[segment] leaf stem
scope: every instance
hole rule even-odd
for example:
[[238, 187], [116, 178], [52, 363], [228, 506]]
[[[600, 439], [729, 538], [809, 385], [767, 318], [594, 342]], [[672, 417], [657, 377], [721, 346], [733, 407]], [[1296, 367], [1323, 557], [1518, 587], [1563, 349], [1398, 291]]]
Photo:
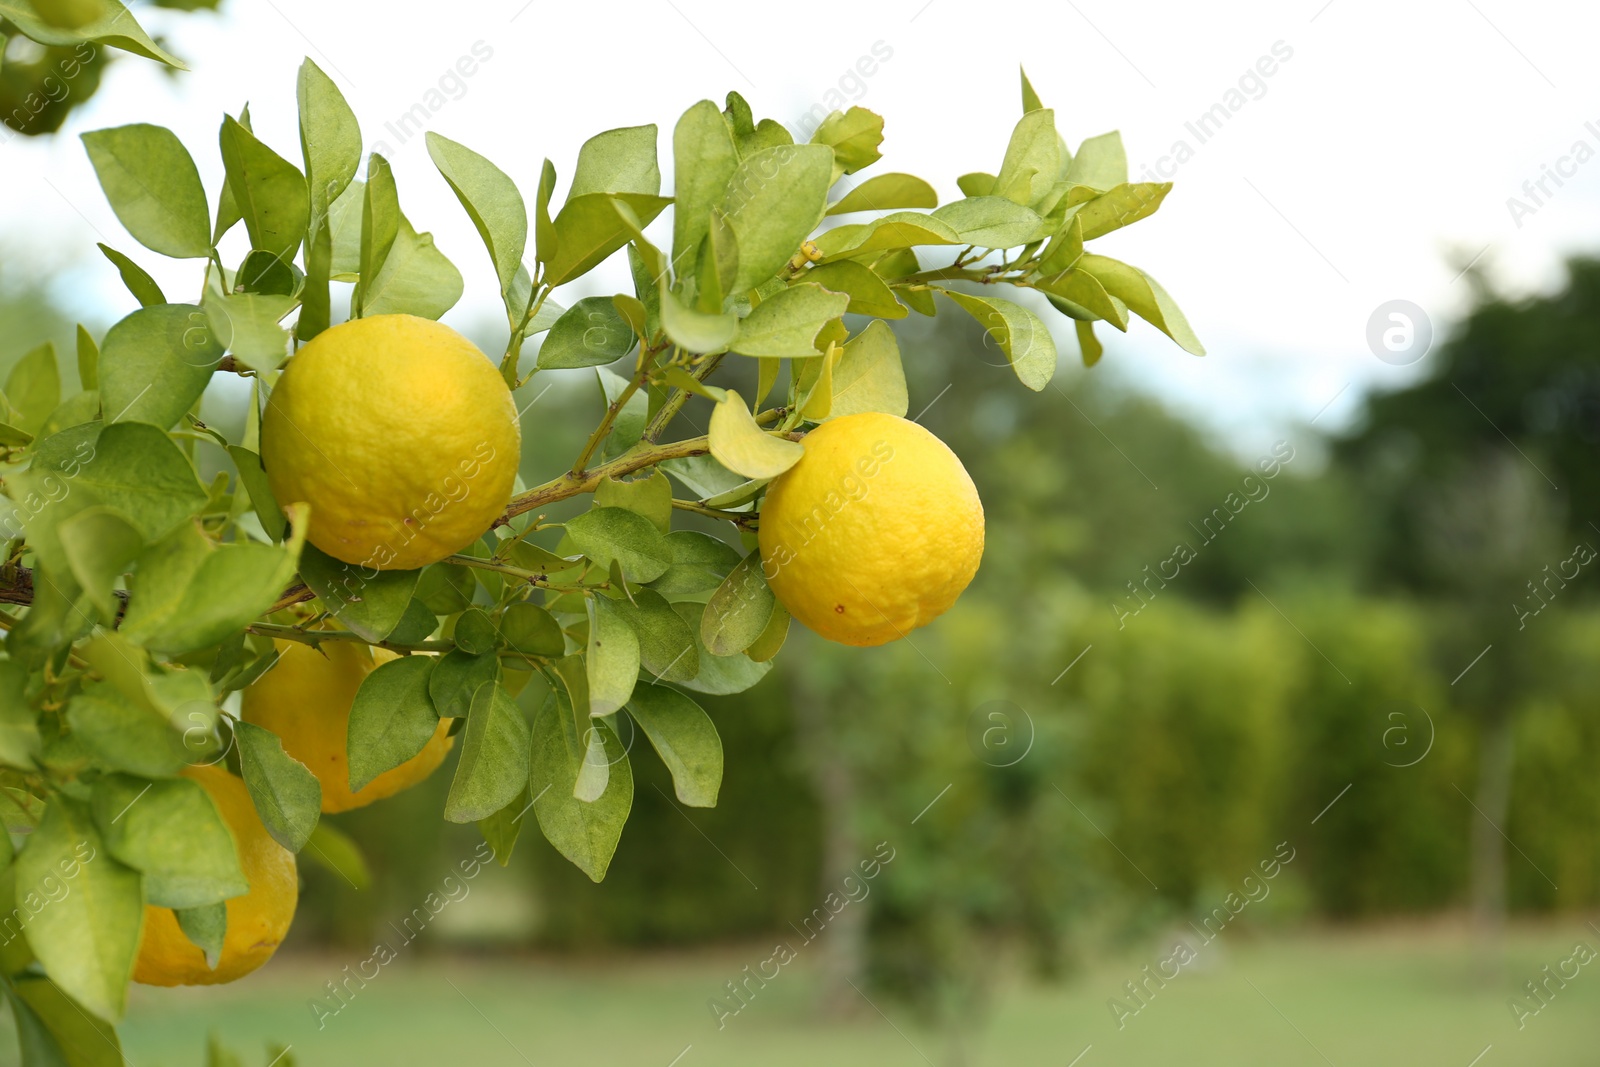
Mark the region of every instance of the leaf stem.
[[[688, 391], [680, 388], [675, 390], [647, 426], [642, 436], [643, 440], [654, 442], [686, 403], [690, 395]], [[715, 370], [726, 353], [717, 353], [706, 357], [701, 366], [690, 372], [697, 381], [705, 381]]]

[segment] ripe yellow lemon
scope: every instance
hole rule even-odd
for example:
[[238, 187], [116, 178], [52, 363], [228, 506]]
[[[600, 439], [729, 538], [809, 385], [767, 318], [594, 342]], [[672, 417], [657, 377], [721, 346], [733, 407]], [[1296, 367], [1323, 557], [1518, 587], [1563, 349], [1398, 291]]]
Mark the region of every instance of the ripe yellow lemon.
[[512, 395], [494, 365], [471, 342], [446, 325], [412, 315], [392, 314], [352, 320], [319, 333], [290, 359], [267, 404], [261, 431], [262, 457], [271, 489], [280, 504], [310, 503], [308, 539], [320, 550], [342, 561], [382, 570], [413, 570], [463, 549], [481, 536], [508, 503], [520, 460], [520, 431]]
[[358, 808], [393, 795], [420, 782], [439, 766], [455, 741], [447, 733], [451, 720], [442, 719], [434, 735], [419, 754], [375, 778], [356, 794], [350, 791], [347, 740], [350, 709], [364, 677], [379, 665], [398, 657], [392, 652], [343, 641], [328, 641], [317, 650], [305, 644], [279, 641], [279, 662], [243, 691], [242, 719], [277, 733], [287, 754], [306, 765], [321, 783], [321, 811], [332, 814]]
[[215, 971], [207, 967], [203, 952], [184, 935], [171, 908], [147, 905], [143, 931], [133, 977], [140, 983], [167, 986], [232, 982], [261, 966], [272, 956], [288, 930], [296, 908], [298, 888], [295, 856], [270, 836], [260, 820], [243, 782], [218, 766], [185, 768], [184, 775], [197, 781], [209, 793], [234, 840], [242, 871], [250, 886], [248, 894], [225, 901], [227, 917], [224, 946]]
[[984, 515], [977, 491], [959, 459], [940, 439], [916, 423], [889, 414], [863, 413], [827, 421], [803, 438], [804, 457], [769, 485], [760, 515], [759, 542], [764, 572], [774, 593], [790, 613], [823, 637], [848, 645], [871, 646], [898, 639], [948, 610], [976, 573], [984, 546]]

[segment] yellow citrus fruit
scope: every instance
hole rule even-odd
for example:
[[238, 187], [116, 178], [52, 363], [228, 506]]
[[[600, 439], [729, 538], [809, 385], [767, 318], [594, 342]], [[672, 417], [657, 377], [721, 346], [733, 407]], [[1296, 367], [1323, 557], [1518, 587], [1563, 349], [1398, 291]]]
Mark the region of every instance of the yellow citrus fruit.
[[349, 784], [347, 738], [350, 712], [356, 693], [365, 677], [380, 664], [398, 657], [392, 652], [343, 641], [328, 641], [317, 650], [305, 644], [279, 641], [280, 659], [266, 674], [245, 689], [242, 702], [242, 719], [276, 733], [288, 754], [308, 767], [321, 783], [321, 811], [332, 814], [358, 808], [393, 795], [420, 782], [439, 766], [455, 741], [447, 733], [451, 720], [441, 719], [437, 731], [419, 754], [378, 776], [355, 794]]
[[244, 783], [220, 767], [188, 767], [182, 773], [198, 782], [210, 795], [234, 840], [241, 868], [249, 884], [249, 893], [226, 901], [226, 930], [223, 949], [215, 971], [206, 966], [204, 954], [182, 931], [172, 909], [150, 905], [146, 907], [143, 931], [133, 977], [140, 983], [165, 986], [224, 983], [234, 981], [261, 966], [273, 955], [290, 926], [297, 904], [298, 884], [295, 856], [271, 837], [259, 819]]
[[291, 358], [270, 397], [261, 430], [262, 457], [271, 489], [280, 504], [310, 503], [309, 541], [322, 551], [345, 562], [383, 570], [416, 569], [465, 548], [485, 532], [509, 501], [520, 458], [520, 430], [511, 393], [494, 365], [472, 343], [449, 327], [414, 315], [392, 314], [352, 320], [319, 333]]
[[976, 573], [984, 546], [984, 511], [973, 483], [957, 456], [931, 432], [906, 419], [882, 413], [863, 413], [829, 420], [803, 438], [804, 457], [769, 485], [760, 516], [759, 542], [764, 572], [775, 594], [789, 612], [821, 636], [848, 645], [869, 646], [892, 642], [948, 610]]

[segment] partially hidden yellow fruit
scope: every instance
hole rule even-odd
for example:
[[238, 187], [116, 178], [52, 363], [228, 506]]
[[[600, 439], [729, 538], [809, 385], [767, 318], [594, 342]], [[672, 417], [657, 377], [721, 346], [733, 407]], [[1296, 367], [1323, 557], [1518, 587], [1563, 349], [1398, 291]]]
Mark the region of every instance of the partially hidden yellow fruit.
[[873, 646], [900, 638], [948, 610], [977, 572], [984, 546], [984, 515], [976, 489], [958, 457], [932, 433], [909, 420], [883, 413], [862, 413], [827, 421], [803, 438], [804, 457], [769, 485], [760, 516], [759, 543], [765, 574], [774, 593], [790, 613], [823, 637], [848, 645]]
[[140, 983], [165, 986], [226, 983], [236, 980], [264, 964], [274, 953], [289, 928], [296, 909], [298, 888], [295, 856], [271, 837], [259, 819], [244, 783], [220, 767], [188, 767], [182, 774], [197, 781], [210, 795], [235, 842], [240, 866], [249, 884], [249, 893], [226, 901], [226, 931], [222, 953], [214, 970], [206, 966], [204, 953], [183, 934], [173, 910], [153, 905], [146, 906], [144, 925], [133, 976]]
[[498, 371], [477, 347], [450, 327], [414, 315], [392, 314], [352, 320], [321, 332], [291, 357], [269, 400], [261, 430], [262, 458], [272, 492], [281, 505], [304, 501], [310, 505], [308, 540], [325, 553], [343, 561], [382, 570], [414, 570], [463, 549], [483, 534], [509, 502], [520, 458], [520, 431], [512, 395]]
[[451, 720], [442, 719], [434, 735], [416, 756], [376, 777], [358, 792], [350, 791], [347, 738], [351, 707], [363, 679], [379, 665], [397, 657], [395, 653], [350, 642], [328, 641], [317, 650], [305, 644], [279, 641], [280, 660], [242, 693], [242, 719], [270, 730], [281, 739], [285, 752], [308, 767], [321, 784], [321, 811], [332, 814], [362, 807], [393, 795], [423, 781], [443, 760], [455, 741], [447, 733]]

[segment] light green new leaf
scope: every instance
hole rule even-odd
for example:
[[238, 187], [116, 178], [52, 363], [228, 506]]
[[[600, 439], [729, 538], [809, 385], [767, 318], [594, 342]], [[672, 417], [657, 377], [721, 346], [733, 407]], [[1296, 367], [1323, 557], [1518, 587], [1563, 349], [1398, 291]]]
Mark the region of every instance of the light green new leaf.
[[767, 433], [756, 423], [747, 406], [735, 391], [729, 390], [725, 398], [714, 407], [710, 422], [708, 439], [711, 453], [724, 467], [747, 478], [774, 478], [797, 463], [805, 452], [800, 443]]
[[292, 852], [299, 852], [310, 838], [320, 819], [321, 784], [309, 769], [285, 752], [278, 736], [259, 726], [241, 720], [234, 723], [233, 730], [239, 753], [241, 772], [257, 812], [269, 834], [281, 845]]
[[1121, 300], [1134, 312], [1168, 335], [1184, 350], [1195, 355], [1205, 355], [1205, 349], [1193, 332], [1184, 315], [1164, 289], [1150, 276], [1137, 268], [1104, 256], [1086, 254], [1077, 262], [1080, 269], [1096, 278], [1111, 295]]
[[330, 557], [310, 544], [302, 549], [299, 565], [299, 576], [317, 596], [323, 607], [333, 612], [344, 627], [367, 641], [381, 641], [387, 639], [404, 616], [418, 585], [421, 570], [375, 572]]
[[1084, 250], [1081, 223], [1077, 217], [1072, 217], [1063, 229], [1052, 238], [1043, 251], [1037, 270], [1040, 276], [1051, 276], [1074, 266]]
[[824, 256], [824, 262], [845, 257], [859, 257], [872, 253], [912, 247], [919, 245], [955, 245], [964, 244], [957, 232], [946, 223], [929, 215], [906, 211], [892, 213], [870, 223], [840, 226], [817, 235], [815, 243]]
[[525, 203], [513, 180], [486, 158], [456, 142], [431, 131], [425, 136], [429, 155], [470, 217], [490, 255], [509, 314], [520, 315], [526, 305], [514, 306], [510, 298], [517, 273], [521, 268], [527, 240], [528, 222]]
[[21, 664], [7, 660], [0, 662], [0, 764], [28, 772], [35, 768], [35, 760], [40, 750], [40, 737], [36, 711], [29, 705], [26, 694], [28, 674]]
[[1081, 236], [1083, 240], [1093, 239], [1154, 214], [1172, 187], [1172, 183], [1122, 183], [1077, 208], [1075, 217], [1081, 226]]
[[620, 201], [632, 211], [641, 226], [647, 225], [671, 202], [670, 198], [641, 193], [589, 193], [568, 199], [551, 225], [557, 249], [548, 257], [546, 281], [551, 285], [563, 284], [583, 274], [621, 248], [633, 236], [630, 227], [619, 215], [612, 201]]
[[921, 178], [905, 173], [886, 173], [871, 178], [856, 186], [827, 208], [826, 215], [831, 216], [866, 210], [931, 209], [938, 206], [938, 194], [930, 184]]
[[1043, 219], [1029, 208], [1004, 197], [984, 196], [954, 201], [936, 210], [931, 214], [954, 229], [962, 242], [981, 248], [1012, 248], [1043, 239], [1048, 233]]
[[463, 736], [461, 756], [445, 802], [444, 818], [452, 822], [475, 822], [489, 817], [502, 809], [524, 790], [529, 782], [531, 732], [520, 708], [501, 686], [491, 681], [482, 683], [472, 697]]
[[299, 170], [255, 137], [251, 131], [230, 117], [225, 116], [219, 138], [228, 186], [247, 229], [252, 248], [271, 252], [286, 261], [292, 258], [306, 232], [310, 214], [307, 184]]
[[708, 314], [684, 305], [664, 282], [659, 291], [661, 324], [669, 339], [687, 351], [698, 354], [714, 353], [725, 350], [738, 332], [740, 322], [733, 314]]
[[59, 794], [50, 800], [41, 823], [15, 861], [16, 900], [33, 914], [27, 928], [28, 944], [60, 989], [100, 1019], [115, 1021], [123, 1014], [127, 988], [137, 952], [145, 904], [140, 875], [109, 854], [86, 808]]
[[85, 327], [80, 323], [76, 330], [76, 359], [80, 385], [84, 391], [98, 390], [98, 374], [99, 346]]
[[137, 241], [154, 251], [175, 258], [196, 258], [208, 256], [211, 246], [209, 209], [196, 165], [176, 135], [164, 127], [141, 123], [84, 133], [82, 138], [101, 185], [118, 219]]
[[590, 703], [589, 714], [596, 717], [610, 715], [625, 704], [638, 676], [641, 663], [640, 642], [619, 606], [604, 596], [588, 597], [589, 638], [585, 658]]
[[439, 720], [429, 694], [429, 683], [435, 660], [427, 656], [407, 656], [381, 664], [362, 681], [351, 708], [348, 730], [349, 780], [352, 791], [358, 792], [376, 777], [421, 753], [438, 728]]
[[1086, 321], [1076, 321], [1074, 325], [1080, 346], [1083, 363], [1087, 367], [1092, 367], [1099, 361], [1103, 354], [1103, 347], [1094, 334], [1092, 322]]
[[974, 197], [995, 195], [997, 179], [995, 175], [984, 172], [970, 172], [957, 178], [958, 187], [966, 197]]
[[827, 322], [845, 313], [850, 298], [846, 293], [829, 291], [818, 284], [806, 282], [788, 286], [757, 305], [749, 316], [739, 322], [737, 333], [730, 346], [733, 351], [750, 356], [795, 358], [820, 356], [815, 343], [818, 334]]
[[1128, 181], [1128, 170], [1125, 152], [1119, 132], [1114, 131], [1086, 139], [1080, 146], [1063, 177], [1069, 182], [1082, 184], [1106, 192]]
[[93, 786], [91, 806], [93, 818], [112, 857], [143, 873], [147, 902], [176, 910], [218, 903], [247, 893], [251, 887], [240, 866], [234, 840], [207, 791], [197, 782], [184, 778], [146, 780], [115, 773], [101, 779]]
[[652, 521], [633, 511], [618, 507], [596, 507], [566, 522], [566, 534], [577, 548], [602, 568], [609, 568], [613, 561], [619, 562], [627, 581], [642, 583], [653, 580], [665, 572], [670, 563], [663, 537]]
[[552, 326], [538, 352], [537, 366], [541, 369], [579, 368], [609, 364], [628, 354], [634, 347], [636, 335], [611, 298], [595, 296], [581, 299], [572, 305]]
[[97, 246], [108, 260], [118, 269], [119, 275], [127, 288], [143, 307], [148, 307], [167, 303], [166, 299], [157, 282], [141, 267], [126, 255], [102, 243], [97, 242]]
[[12, 367], [4, 383], [4, 402], [11, 406], [13, 425], [31, 435], [37, 434], [47, 418], [60, 405], [61, 389], [59, 368], [53, 343], [45, 342], [22, 356]]
[[704, 808], [715, 807], [723, 773], [723, 751], [720, 738], [710, 718], [698, 704], [684, 694], [667, 686], [641, 683], [636, 689], [627, 706], [629, 713], [643, 730], [658, 754], [671, 773], [677, 798], [685, 805]]
[[670, 533], [672, 490], [666, 474], [658, 470], [652, 470], [647, 476], [624, 481], [609, 476], [596, 487], [595, 498], [598, 507], [619, 507], [639, 513], [652, 521], [663, 535]]
[[[545, 700], [534, 720], [530, 790], [535, 794], [534, 811], [542, 831], [553, 846], [596, 883], [604, 878], [632, 805], [634, 782], [626, 752], [605, 720], [594, 720], [585, 727], [598, 743], [592, 746], [578, 730], [563, 692], [556, 690]], [[607, 763], [609, 772], [604, 791], [591, 803], [575, 799], [574, 790], [591, 752]]]
[[432, 233], [417, 233], [402, 212], [397, 218], [396, 234], [377, 276], [365, 287], [362, 309], [363, 316], [399, 313], [437, 320], [459, 301], [464, 291], [462, 276], [450, 260], [435, 246]]
[[829, 418], [868, 412], [881, 412], [904, 417], [908, 409], [908, 392], [897, 341], [893, 332], [884, 321], [876, 320], [847, 343], [837, 364], [833, 369], [832, 398]]
[[827, 145], [833, 149], [835, 156], [833, 181], [841, 174], [855, 173], [882, 158], [879, 148], [883, 139], [883, 120], [880, 115], [858, 106], [853, 106], [844, 112], [836, 111], [828, 115], [818, 127], [811, 138], [811, 143]]
[[741, 293], [778, 274], [822, 218], [832, 177], [833, 150], [825, 145], [777, 145], [749, 154], [738, 163], [720, 206], [736, 236], [739, 253], [738, 271], [732, 293]]
[[710, 653], [716, 656], [730, 656], [742, 652], [753, 644], [768, 624], [776, 601], [764, 575], [759, 550], [754, 550], [731, 571], [706, 604], [700, 621], [700, 638]]
[[672, 259], [674, 270], [680, 272], [687, 268], [706, 234], [712, 208], [720, 204], [739, 160], [727, 124], [712, 100], [702, 100], [686, 111], [676, 125], [673, 136], [675, 196]]
[[590, 138], [581, 146], [568, 194], [568, 199], [593, 193], [639, 193], [653, 196], [659, 193], [661, 178], [657, 161], [657, 127], [653, 124], [605, 131]]
[[1049, 192], [1057, 178], [1060, 166], [1060, 142], [1054, 122], [1054, 111], [1045, 107], [1026, 112], [1015, 126], [993, 188], [993, 195], [1005, 198], [1021, 205], [1033, 205]]
[[1044, 323], [1031, 311], [1015, 303], [992, 297], [979, 297], [951, 290], [939, 290], [974, 317], [1002, 349], [1022, 383], [1031, 390], [1041, 391], [1052, 378], [1056, 370], [1057, 352], [1053, 339]]
[[400, 231], [400, 212], [397, 189], [390, 164], [383, 156], [373, 152], [368, 158], [367, 179], [362, 189], [359, 237], [359, 275], [352, 299], [352, 316], [365, 315], [366, 292], [380, 272]]
[[331, 79], [308, 57], [301, 63], [297, 78], [297, 97], [301, 146], [313, 222], [324, 221], [331, 205], [349, 185], [359, 168], [362, 149], [362, 138], [357, 119], [342, 93]]
[[1022, 106], [1024, 114], [1042, 108], [1043, 106], [1024, 69], [1019, 66], [1021, 81]]
[[102, 343], [99, 370], [101, 404], [108, 422], [139, 421], [167, 430], [185, 414], [201, 394], [225, 351], [212, 332], [205, 310], [192, 304], [166, 304], [137, 309], [110, 328]]
[[71, 29], [53, 26], [39, 17], [38, 11], [25, 0], [0, 0], [0, 16], [15, 24], [25, 36], [39, 43], [59, 47], [68, 47], [87, 41], [123, 50], [158, 62], [179, 70], [189, 70], [185, 64], [156, 44], [140, 26], [126, 6], [117, 0], [100, 0], [101, 10], [98, 17], [83, 25]]

